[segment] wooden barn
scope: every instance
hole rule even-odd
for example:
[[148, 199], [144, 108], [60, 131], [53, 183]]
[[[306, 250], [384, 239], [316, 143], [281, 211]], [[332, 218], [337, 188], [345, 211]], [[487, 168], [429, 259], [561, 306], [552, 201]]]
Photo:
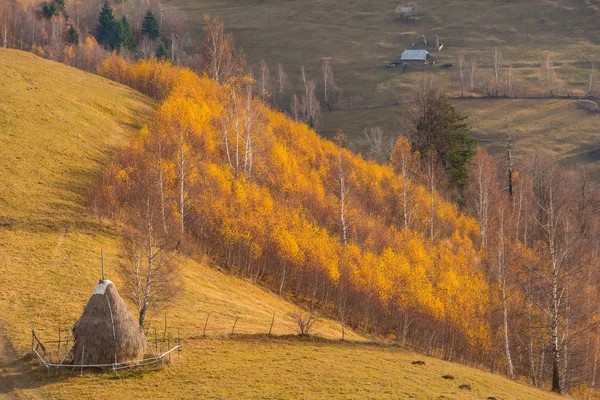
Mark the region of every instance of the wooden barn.
[[401, 56], [401, 62], [407, 64], [415, 64], [424, 65], [428, 64], [431, 60], [428, 50], [405, 50]]

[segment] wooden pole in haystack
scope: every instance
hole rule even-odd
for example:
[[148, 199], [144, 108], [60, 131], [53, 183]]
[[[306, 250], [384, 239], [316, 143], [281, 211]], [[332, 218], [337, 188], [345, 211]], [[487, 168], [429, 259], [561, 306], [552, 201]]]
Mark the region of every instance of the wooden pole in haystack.
[[103, 249], [101, 249], [101, 280], [103, 281], [105, 280], [104, 267], [104, 256]]
[[82, 350], [81, 367], [81, 377], [83, 374], [84, 357], [85, 355], [85, 345], [83, 345]]

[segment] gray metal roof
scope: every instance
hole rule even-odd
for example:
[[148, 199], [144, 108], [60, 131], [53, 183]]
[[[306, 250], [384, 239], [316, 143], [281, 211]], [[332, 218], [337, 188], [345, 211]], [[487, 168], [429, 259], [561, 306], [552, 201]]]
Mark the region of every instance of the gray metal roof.
[[400, 9], [402, 13], [414, 12], [414, 7], [404, 7]]
[[401, 60], [423, 60], [423, 61], [427, 60], [428, 52], [427, 50], [406, 50], [402, 53], [401, 58]]

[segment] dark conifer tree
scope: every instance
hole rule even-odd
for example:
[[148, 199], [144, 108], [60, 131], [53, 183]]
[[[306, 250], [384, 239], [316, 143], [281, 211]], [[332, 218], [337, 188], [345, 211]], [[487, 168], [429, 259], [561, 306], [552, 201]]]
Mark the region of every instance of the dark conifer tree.
[[99, 43], [112, 50], [120, 48], [119, 25], [116, 21], [113, 13], [112, 8], [107, 0], [104, 4], [101, 10], [97, 30], [97, 39]]
[[162, 60], [168, 60], [169, 58], [168, 50], [167, 49], [163, 42], [161, 40], [158, 45], [156, 49], [155, 55], [157, 59]]
[[142, 31], [141, 31], [143, 35], [147, 35], [149, 38], [154, 40], [158, 38], [160, 31], [159, 24], [151, 10], [149, 9], [145, 15], [142, 24]]
[[136, 48], [136, 43], [131, 27], [126, 17], [127, 16], [123, 16], [119, 22], [120, 38], [120, 42], [121, 48], [132, 51]]
[[47, 1], [49, 2], [44, 2], [42, 5], [42, 11], [45, 17], [49, 19], [51, 19], [53, 16], [58, 15], [58, 10], [55, 3], [52, 1]]
[[66, 33], [66, 42], [72, 44], [77, 45], [79, 42], [79, 33], [75, 27], [71, 24], [68, 29]]

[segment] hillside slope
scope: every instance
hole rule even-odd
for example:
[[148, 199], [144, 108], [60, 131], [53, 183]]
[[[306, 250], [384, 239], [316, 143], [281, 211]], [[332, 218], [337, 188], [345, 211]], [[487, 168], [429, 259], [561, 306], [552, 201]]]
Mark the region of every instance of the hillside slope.
[[[495, 48], [501, 50], [501, 68], [514, 67], [517, 91], [522, 95], [546, 94], [539, 68], [546, 51], [550, 52], [559, 77], [564, 80], [571, 96], [583, 95], [592, 63], [600, 61], [599, 3], [594, 0], [575, 2], [567, 0], [501, 1], [452, 0], [444, 2], [429, 0], [414, 2], [356, 0], [348, 3], [328, 0], [294, 1], [172, 0], [173, 4], [190, 16], [189, 21], [197, 39], [201, 37], [201, 15], [207, 13], [220, 16], [248, 57], [251, 64], [257, 71], [260, 60], [265, 59], [275, 77], [278, 62], [282, 64], [294, 87], [298, 91], [300, 66], [304, 66], [311, 77], [320, 82], [320, 64], [325, 57], [331, 60], [336, 82], [343, 94], [343, 111], [322, 112], [322, 135], [332, 138], [340, 127], [351, 140], [356, 150], [363, 150], [363, 130], [380, 126], [390, 137], [403, 131], [397, 124], [397, 107], [371, 107], [393, 102], [394, 98], [388, 90], [378, 90], [379, 86], [389, 87], [396, 97], [405, 96], [423, 74], [432, 74], [454, 95], [459, 95], [457, 79], [457, 56], [462, 51], [467, 62], [476, 60], [475, 88], [481, 95], [483, 84], [491, 79], [492, 56]], [[525, 150], [540, 150], [554, 156], [588, 164], [597, 177], [599, 165], [596, 147], [591, 154], [587, 145], [578, 146], [594, 132], [598, 117], [577, 109], [574, 101], [546, 100], [501, 100], [502, 105], [486, 100], [480, 101], [458, 102], [459, 108], [470, 115], [478, 137], [501, 141], [502, 135], [497, 133], [507, 122], [520, 129], [519, 136], [525, 139], [516, 145]], [[431, 41], [436, 33], [444, 44], [443, 51], [431, 53], [437, 64], [426, 68], [384, 68], [385, 63], [398, 61], [402, 52], [424, 34]], [[417, 21], [397, 20], [393, 10], [400, 4], [416, 4]], [[494, 151], [495, 145], [486, 140], [480, 144]], [[583, 125], [584, 139], [573, 134]], [[527, 119], [534, 119], [535, 123], [523, 121], [524, 112]], [[453, 64], [453, 68], [443, 68], [442, 64]]]
[[[134, 392], [137, 398], [409, 398], [484, 398], [488, 397], [529, 399], [552, 398], [549, 393], [536, 390], [481, 371], [432, 359], [394, 347], [319, 339], [298, 339], [294, 337], [227, 336], [235, 318], [240, 317], [235, 332], [261, 334], [268, 332], [272, 313], [276, 311], [275, 334], [291, 334], [295, 330], [286, 315], [295, 306], [251, 284], [218, 271], [203, 262], [179, 258], [183, 277], [183, 291], [167, 314], [169, 326], [181, 328], [184, 350], [171, 367], [160, 372], [137, 375], [126, 374], [119, 380], [112, 379], [112, 375], [50, 376], [15, 358], [28, 350], [30, 322], [34, 322], [42, 340], [53, 340], [59, 324], [70, 326], [79, 315], [99, 275], [98, 251], [103, 247], [107, 261], [107, 275], [119, 284], [116, 266], [119, 260], [118, 232], [109, 224], [90, 215], [85, 204], [86, 194], [100, 166], [133, 135], [138, 127], [149, 120], [155, 104], [144, 96], [106, 80], [20, 52], [0, 50], [0, 97], [7, 99], [0, 106], [0, 273], [4, 281], [0, 294], [0, 324], [11, 344], [0, 336], [0, 398], [123, 398]], [[322, 321], [315, 333], [334, 339], [339, 338], [339, 329], [333, 321]], [[207, 329], [208, 338], [201, 338], [207, 312], [212, 312]], [[424, 359], [425, 366], [412, 365], [411, 360]], [[442, 380], [441, 374], [453, 374], [456, 380]], [[472, 391], [457, 389], [461, 384], [471, 384]], [[346, 338], [361, 339], [358, 335], [349, 332]], [[162, 314], [153, 323], [162, 324]]]

